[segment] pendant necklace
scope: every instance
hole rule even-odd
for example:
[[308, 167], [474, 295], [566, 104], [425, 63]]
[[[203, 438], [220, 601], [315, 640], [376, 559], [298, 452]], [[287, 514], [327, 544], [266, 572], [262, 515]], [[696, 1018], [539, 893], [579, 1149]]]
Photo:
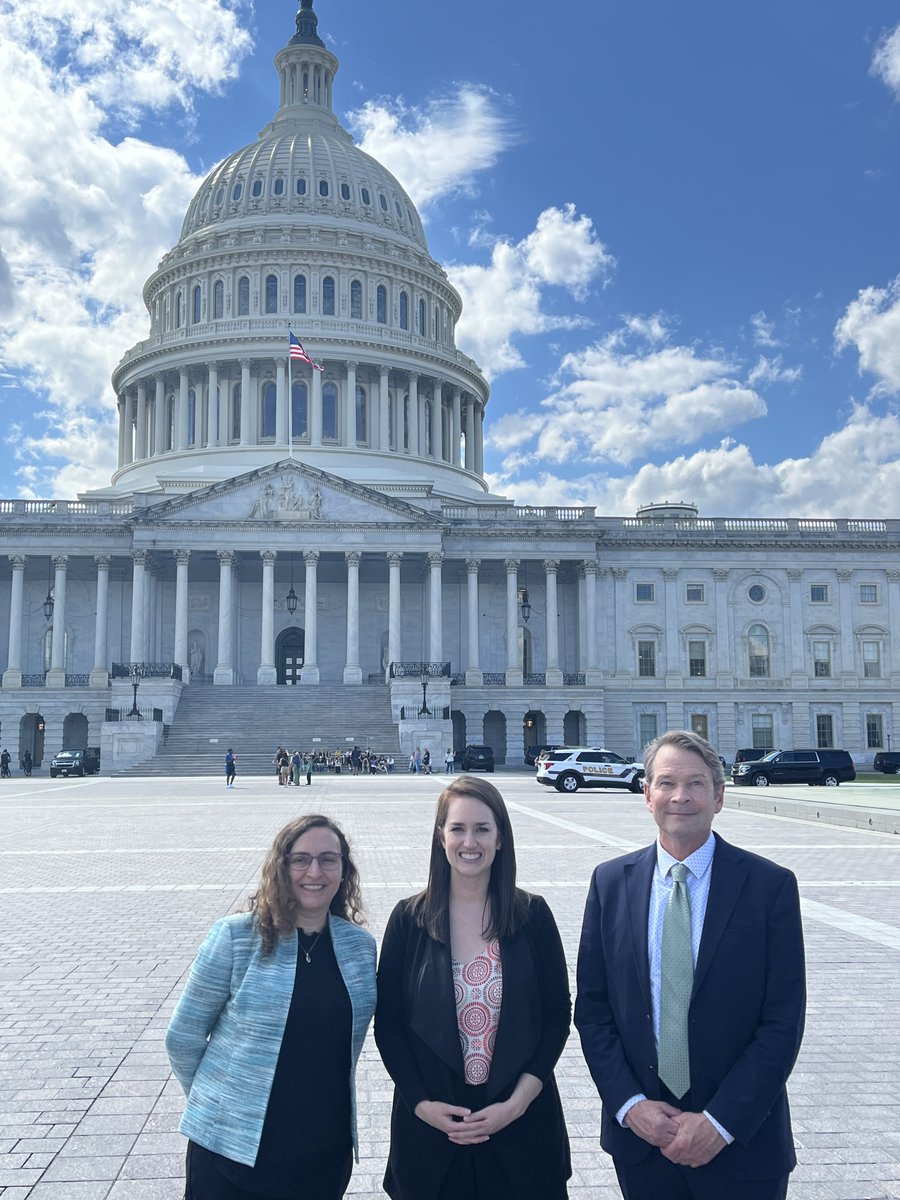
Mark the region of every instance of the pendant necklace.
[[302, 932], [298, 927], [298, 941], [300, 948], [303, 953], [308, 964], [311, 962], [311, 955], [322, 935], [322, 930], [317, 934], [312, 943], [308, 948], [304, 945], [301, 934]]

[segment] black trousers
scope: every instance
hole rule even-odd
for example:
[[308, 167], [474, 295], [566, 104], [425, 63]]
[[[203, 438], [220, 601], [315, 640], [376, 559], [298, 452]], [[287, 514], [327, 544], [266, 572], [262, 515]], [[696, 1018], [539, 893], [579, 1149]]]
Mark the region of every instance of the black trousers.
[[475, 1146], [465, 1147], [455, 1147], [451, 1167], [435, 1200], [516, 1200], [506, 1173], [498, 1162], [489, 1142]]
[[[284, 1194], [294, 1200], [342, 1200], [351, 1177], [353, 1164], [353, 1154], [351, 1149], [345, 1154], [328, 1156], [309, 1164], [308, 1169], [299, 1174], [293, 1192]], [[193, 1143], [189, 1142], [186, 1157], [186, 1177], [185, 1200], [269, 1200], [269, 1194], [245, 1189], [234, 1183], [218, 1171], [205, 1154], [192, 1154]]]
[[639, 1164], [629, 1165], [614, 1161], [623, 1200], [726, 1200], [781, 1200], [787, 1196], [788, 1176], [771, 1179], [742, 1180], [732, 1178], [724, 1179], [719, 1173], [711, 1177], [704, 1168], [683, 1167], [670, 1162], [656, 1149]]

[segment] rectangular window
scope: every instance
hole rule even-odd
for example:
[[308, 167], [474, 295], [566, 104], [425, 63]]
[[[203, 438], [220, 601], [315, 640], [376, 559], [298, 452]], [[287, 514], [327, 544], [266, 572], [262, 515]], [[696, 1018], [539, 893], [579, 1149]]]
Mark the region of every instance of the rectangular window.
[[868, 749], [878, 749], [882, 748], [884, 744], [883, 727], [883, 715], [876, 713], [870, 713], [866, 715], [866, 743]]
[[860, 584], [859, 593], [859, 598], [861, 603], [866, 604], [874, 604], [878, 603], [878, 588], [877, 584], [872, 583]]
[[642, 749], [645, 747], [658, 736], [658, 723], [656, 714], [652, 713], [641, 713], [639, 717], [639, 727], [640, 741]]
[[816, 716], [816, 744], [817, 748], [830, 748], [834, 746], [833, 720], [832, 714], [826, 713], [818, 713]]
[[656, 646], [654, 641], [650, 640], [643, 640], [638, 642], [638, 673], [640, 677], [653, 677], [656, 675], [655, 664], [655, 652]]
[[701, 713], [692, 713], [690, 717], [690, 730], [708, 742], [708, 718], [707, 714]]
[[692, 640], [688, 642], [689, 672], [690, 676], [696, 678], [705, 677], [707, 673], [706, 666], [706, 643], [703, 641], [696, 641]]
[[705, 585], [701, 583], [688, 583], [686, 586], [686, 601], [689, 603], [702, 603], [705, 599]]
[[754, 713], [751, 718], [752, 740], [752, 746], [756, 749], [774, 749], [773, 718], [771, 714], [759, 713]]
[[652, 602], [654, 599], [654, 583], [635, 583], [635, 598], [636, 602]]
[[867, 641], [863, 643], [863, 654], [864, 678], [881, 678], [881, 650], [880, 643], [876, 641]]
[[812, 584], [810, 587], [810, 601], [813, 603], [824, 604], [828, 602], [828, 584]]
[[830, 643], [826, 641], [813, 641], [814, 674], [815, 678], [829, 678], [831, 675], [831, 650]]

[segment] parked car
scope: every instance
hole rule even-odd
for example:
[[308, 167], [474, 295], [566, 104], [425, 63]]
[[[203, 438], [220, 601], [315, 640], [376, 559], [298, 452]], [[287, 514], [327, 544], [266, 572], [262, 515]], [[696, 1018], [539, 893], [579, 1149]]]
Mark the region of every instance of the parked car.
[[630, 762], [614, 752], [601, 748], [562, 748], [548, 754], [537, 762], [536, 780], [543, 785], [556, 787], [560, 791], [572, 793], [582, 788], [601, 787], [626, 787], [635, 793], [642, 790], [644, 772], [643, 763]]
[[884, 752], [878, 752], [875, 756], [873, 766], [873, 771], [889, 774], [900, 774], [900, 751], [888, 751]]
[[810, 785], [838, 786], [842, 782], [852, 782], [856, 776], [855, 765], [847, 750], [823, 749], [797, 749], [793, 750], [775, 750], [760, 759], [747, 762], [735, 763], [732, 769], [732, 779], [735, 784], [763, 787], [773, 784], [806, 783]]
[[494, 772], [495, 767], [493, 747], [485, 745], [467, 745], [463, 750], [460, 757], [461, 766], [463, 771], [483, 770], [487, 772]]
[[538, 758], [560, 748], [559, 744], [541, 744], [528, 747], [525, 751], [525, 763], [532, 766], [536, 765]]
[[773, 747], [765, 748], [743, 748], [736, 750], [734, 758], [734, 763], [738, 763], [758, 760], [764, 757], [765, 755], [773, 752]]
[[64, 749], [52, 758], [49, 771], [51, 778], [74, 776], [82, 777], [91, 774], [99, 773], [100, 767], [100, 747], [89, 747], [84, 749]]

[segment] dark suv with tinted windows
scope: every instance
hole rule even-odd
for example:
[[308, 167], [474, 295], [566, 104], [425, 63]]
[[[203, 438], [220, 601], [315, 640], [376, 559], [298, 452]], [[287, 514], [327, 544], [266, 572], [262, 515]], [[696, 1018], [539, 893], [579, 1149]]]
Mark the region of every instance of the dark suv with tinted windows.
[[467, 745], [462, 752], [460, 758], [462, 770], [467, 772], [480, 769], [489, 772], [494, 772], [494, 754], [492, 746], [480, 745]]
[[888, 751], [884, 752], [880, 752], [875, 755], [873, 766], [873, 771], [889, 774], [900, 774], [900, 751]]
[[847, 750], [823, 749], [774, 750], [759, 760], [737, 763], [732, 768], [732, 779], [735, 784], [747, 784], [761, 787], [793, 783], [806, 783], [810, 785], [838, 786], [842, 782], [852, 782], [856, 776], [853, 760]]

